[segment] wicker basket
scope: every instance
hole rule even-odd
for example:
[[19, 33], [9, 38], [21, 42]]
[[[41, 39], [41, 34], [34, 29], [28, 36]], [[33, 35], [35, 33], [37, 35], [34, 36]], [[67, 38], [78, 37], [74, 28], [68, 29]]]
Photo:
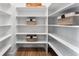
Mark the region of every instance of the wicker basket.
[[38, 38], [37, 35], [26, 35], [26, 41], [32, 42], [37, 41]]
[[36, 25], [38, 23], [35, 21], [27, 21], [27, 23], [26, 21], [27, 25]]
[[63, 18], [58, 20], [58, 24], [61, 25], [72, 25], [73, 23], [73, 18], [71, 17], [66, 17], [68, 18]]
[[31, 19], [33, 20], [28, 19], [30, 20], [26, 21], [26, 24], [29, 25], [36, 25], [37, 23], [36, 19]]
[[26, 3], [26, 7], [33, 8], [37, 8], [42, 7], [42, 3]]
[[73, 16], [67, 17], [64, 16], [66, 15], [62, 15], [60, 18], [59, 20], [58, 18], [58, 24], [61, 25], [72, 25], [73, 23]]

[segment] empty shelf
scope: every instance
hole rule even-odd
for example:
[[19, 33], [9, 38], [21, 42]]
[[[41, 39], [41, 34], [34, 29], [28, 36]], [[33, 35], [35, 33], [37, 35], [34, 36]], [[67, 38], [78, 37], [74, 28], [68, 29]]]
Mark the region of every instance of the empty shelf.
[[0, 9], [0, 12], [5, 13], [3, 14], [11, 15], [9, 12], [5, 11]]
[[47, 31], [46, 30], [47, 26], [28, 26], [26, 27], [22, 26], [18, 26], [17, 28], [17, 32], [22, 33], [33, 33], [31, 32], [38, 33], [46, 33]]
[[32, 25], [20, 24], [16, 25], [19, 26], [47, 26], [45, 25]]
[[0, 15], [9, 16], [10, 16], [12, 15], [7, 12], [1, 11], [0, 9]]
[[0, 25], [2, 27], [7, 27], [5, 26], [11, 27], [11, 24], [6, 24], [4, 25]]
[[23, 41], [25, 42], [19, 41], [15, 42], [18, 44], [46, 44], [48, 42], [39, 41], [41, 42], [27, 42]]
[[78, 54], [66, 46], [59, 42], [53, 39], [52, 40], [54, 41], [50, 42], [49, 43], [50, 47], [53, 49], [54, 49], [55, 52], [60, 56], [78, 56], [79, 54]]
[[10, 33], [9, 35], [7, 35], [4, 37], [0, 39], [0, 42], [12, 36], [11, 35]]
[[40, 16], [46, 16], [46, 12], [47, 8], [46, 7], [42, 8], [29, 8], [23, 7], [20, 7], [16, 8], [17, 12], [17, 16], [21, 16], [19, 17], [23, 16], [27, 16], [27, 17], [31, 16], [34, 17], [32, 16], [36, 17], [40, 17], [38, 16], [42, 17]]
[[12, 45], [8, 45], [1, 50], [0, 51], [0, 56], [2, 56], [6, 51], [7, 53], [7, 51], [11, 46]]
[[43, 15], [16, 15], [16, 17], [46, 17], [46, 14], [45, 16]]
[[[58, 14], [59, 15], [58, 13], [62, 11], [71, 7], [72, 6], [74, 5], [72, 4], [67, 4], [63, 6], [62, 5], [59, 7], [62, 7], [50, 14], [49, 15], [49, 16], [53, 15], [53, 16]], [[60, 5], [60, 4], [59, 3], [59, 5]]]
[[24, 35], [31, 34], [42, 35], [47, 35], [47, 33], [16, 33], [16, 35]]
[[47, 25], [50, 26], [60, 27], [64, 27], [75, 28], [79, 28], [79, 26], [75, 25], [70, 25], [72, 26], [67, 25], [69, 26], [63, 25]]
[[[65, 41], [61, 38], [60, 38], [54, 34], [49, 34], [49, 36], [50, 36], [59, 42], [63, 44], [68, 47], [74, 51], [79, 54], [79, 48], [74, 46], [74, 45], [71, 44]], [[62, 40], [61, 41], [61, 39], [62, 39]]]

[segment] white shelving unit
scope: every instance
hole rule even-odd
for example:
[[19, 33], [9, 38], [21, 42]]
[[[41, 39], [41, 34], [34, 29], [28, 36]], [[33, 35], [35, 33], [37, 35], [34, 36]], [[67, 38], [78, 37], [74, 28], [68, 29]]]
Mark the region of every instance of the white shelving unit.
[[[47, 15], [48, 17], [48, 13], [46, 12], [48, 12], [47, 7], [43, 6], [45, 7], [39, 8], [34, 8], [20, 7], [16, 7], [17, 14], [16, 17], [17, 24], [16, 25], [17, 30], [16, 34], [17, 40], [16, 42], [18, 46], [21, 45], [19, 46], [24, 47], [24, 44], [27, 48], [28, 46], [33, 47], [38, 46], [36, 47], [41, 47], [41, 45], [45, 45], [42, 47], [45, 47], [46, 52], [48, 48], [47, 46], [48, 44], [47, 40], [49, 40], [47, 38], [48, 34], [47, 30], [48, 28], [47, 23], [48, 25], [47, 19], [48, 21]], [[37, 41], [31, 42], [27, 41], [26, 39], [26, 35], [37, 35], [38, 37]], [[28, 17], [35, 17], [36, 21], [37, 24], [35, 25], [29, 25], [26, 23], [28, 19]]]
[[53, 3], [49, 6], [48, 11], [49, 15], [48, 20], [48, 27], [49, 37], [48, 38], [50, 47], [60, 56], [78, 56], [79, 54], [79, 39], [78, 41], [79, 37], [79, 19], [78, 21], [79, 17], [78, 19], [79, 16], [77, 15], [73, 16], [74, 18], [73, 17], [74, 21], [74, 24], [72, 25], [61, 25], [57, 24], [57, 20], [58, 22], [57, 17], [66, 13], [74, 12], [79, 11], [79, 7], [78, 9], [79, 5], [77, 2], [77, 4], [75, 3], [72, 4], [68, 3], [57, 3], [59, 4], [55, 3]]
[[[41, 8], [33, 8], [21, 7], [23, 6], [19, 7], [15, 7], [14, 4], [6, 3], [0, 3], [0, 56], [4, 55], [8, 55], [8, 56], [12, 55], [16, 55], [16, 52], [17, 48], [21, 47], [41, 47], [45, 48], [46, 52], [48, 52], [48, 43], [50, 47], [56, 52], [58, 56], [79, 56], [79, 14], [75, 15], [73, 15], [73, 25], [60, 25], [59, 26], [57, 17], [62, 15], [66, 13], [74, 12], [78, 11], [79, 13], [79, 3], [52, 3], [48, 8], [45, 6], [44, 6]], [[26, 40], [27, 35], [35, 35], [37, 36], [37, 40], [32, 42], [27, 40], [27, 38]], [[27, 20], [32, 21], [36, 21], [36, 23], [30, 24], [32, 23], [28, 24], [27, 22], [29, 21]], [[29, 19], [31, 18], [35, 18], [33, 20]], [[17, 47], [16, 46], [17, 43]]]
[[[14, 33], [12, 32], [14, 30], [14, 25], [13, 25], [14, 24], [14, 21], [13, 20], [15, 20], [15, 16], [14, 15], [15, 14], [14, 12], [15, 12], [14, 5], [9, 3], [0, 3], [0, 56], [4, 55], [8, 50], [11, 49], [12, 46], [14, 45], [12, 44], [12, 39], [14, 41], [13, 38], [14, 38], [14, 35], [13, 35]], [[9, 53], [11, 53], [9, 52]], [[13, 14], [14, 13], [14, 14]]]

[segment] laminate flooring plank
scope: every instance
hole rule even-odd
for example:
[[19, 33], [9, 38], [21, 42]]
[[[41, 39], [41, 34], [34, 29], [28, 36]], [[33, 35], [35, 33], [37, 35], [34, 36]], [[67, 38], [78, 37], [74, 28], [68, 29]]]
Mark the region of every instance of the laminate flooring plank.
[[17, 50], [17, 54], [15, 55], [20, 56], [51, 56], [51, 54], [47, 53], [46, 55], [46, 51], [42, 48], [20, 48]]
[[27, 50], [26, 49], [22, 50], [21, 56], [25, 56], [25, 52], [26, 54], [25, 50]]

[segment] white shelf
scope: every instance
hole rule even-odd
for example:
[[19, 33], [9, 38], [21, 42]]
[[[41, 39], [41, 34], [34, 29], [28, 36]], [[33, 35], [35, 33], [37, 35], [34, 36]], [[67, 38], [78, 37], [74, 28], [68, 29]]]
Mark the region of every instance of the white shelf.
[[11, 15], [10, 13], [1, 9], [0, 8], [0, 12], [3, 12], [4, 14]]
[[53, 39], [52, 40], [51, 38], [52, 42], [50, 40], [50, 44], [49, 42], [51, 48], [59, 55], [57, 56], [79, 56], [79, 54], [75, 52], [66, 46], [59, 42]]
[[7, 24], [3, 25], [0, 25], [2, 27], [7, 26], [11, 26], [11, 24]]
[[8, 46], [4, 47], [2, 51], [0, 51], [0, 56], [1, 56], [12, 46], [10, 45], [6, 45]]
[[68, 5], [62, 8], [61, 8], [53, 13], [52, 12], [49, 16], [53, 15], [59, 12], [64, 10], [64, 9], [68, 8], [74, 4], [68, 4]]
[[55, 48], [50, 42], [48, 42], [49, 46], [53, 49], [54, 49], [54, 50], [59, 56], [63, 56], [60, 52], [60, 51]]
[[4, 12], [0, 11], [0, 15], [7, 16], [5, 17], [10, 16], [11, 16], [11, 15]]
[[79, 26], [75, 25], [69, 26], [71, 25], [65, 26], [67, 25], [47, 25], [50, 26], [60, 27], [64, 27], [75, 28], [79, 28]]
[[16, 33], [16, 35], [23, 35], [32, 34], [43, 35], [47, 35], [47, 33]]
[[[64, 6], [61, 5], [61, 4], [58, 4], [58, 6], [57, 5], [55, 6], [55, 5], [53, 7], [56, 7], [57, 6], [58, 8], [55, 8], [56, 11], [52, 12], [48, 15], [53, 17], [54, 16], [60, 15], [66, 13], [68, 9], [69, 10], [69, 9], [72, 9], [76, 7], [76, 8], [79, 7], [79, 4], [76, 3], [69, 3], [69, 4], [65, 3], [66, 5], [63, 4]], [[51, 5], [51, 7], [53, 6]], [[51, 8], [52, 10], [53, 8]], [[58, 6], [59, 6], [59, 7]], [[59, 8], [59, 9], [58, 9]], [[57, 10], [56, 9], [57, 9]]]
[[31, 25], [21, 24], [17, 24], [17, 26], [47, 26], [45, 25]]
[[10, 33], [9, 35], [7, 35], [4, 37], [0, 39], [0, 42], [12, 36], [11, 35]]
[[18, 8], [16, 9], [21, 8], [32, 9], [43, 9], [47, 7], [45, 6], [44, 6], [36, 8], [32, 8], [24, 6], [25, 7], [22, 6], [20, 6], [15, 8]]
[[36, 42], [27, 42], [23, 41], [25, 42], [19, 41], [15, 42], [18, 44], [47, 44], [49, 42], [42, 42], [44, 41]]
[[48, 16], [46, 15], [16, 15], [16, 18], [22, 18], [33, 17], [37, 17], [44, 18]]
[[61, 43], [73, 50], [75, 52], [79, 54], [79, 48], [74, 46], [71, 44], [65, 41], [54, 34], [50, 34], [49, 32], [49, 36], [50, 36]]
[[0, 3], [0, 7], [1, 11], [2, 11], [6, 13], [7, 13], [13, 10], [10, 9], [13, 5], [9, 3]]
[[47, 17], [47, 15], [16, 15], [16, 17], [19, 17], [17, 18], [22, 17]]

